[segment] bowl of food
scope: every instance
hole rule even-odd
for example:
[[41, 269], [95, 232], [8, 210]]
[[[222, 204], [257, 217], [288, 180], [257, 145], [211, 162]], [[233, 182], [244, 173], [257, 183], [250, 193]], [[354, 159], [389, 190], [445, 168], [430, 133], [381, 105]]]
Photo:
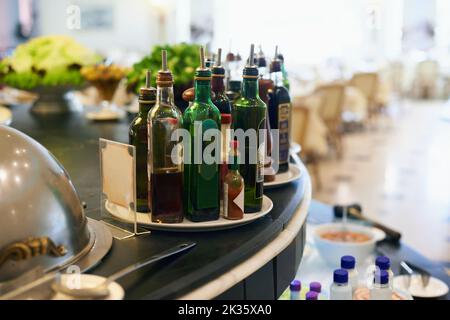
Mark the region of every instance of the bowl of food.
[[345, 255], [352, 255], [361, 263], [364, 261], [374, 252], [376, 243], [384, 239], [386, 235], [382, 230], [357, 224], [349, 223], [345, 224], [341, 223], [332, 223], [318, 226], [314, 231], [313, 236], [316, 247], [323, 259], [333, 266], [338, 266], [340, 262], [341, 257]]

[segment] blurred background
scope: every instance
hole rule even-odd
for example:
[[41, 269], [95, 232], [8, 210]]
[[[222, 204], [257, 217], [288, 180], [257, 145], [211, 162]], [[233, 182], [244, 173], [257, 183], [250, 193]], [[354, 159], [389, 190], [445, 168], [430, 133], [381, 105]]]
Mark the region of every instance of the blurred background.
[[402, 231], [405, 241], [429, 257], [446, 263], [450, 263], [450, 116], [448, 99], [450, 92], [450, 1], [446, 0], [279, 0], [275, 1], [263, 0], [77, 0], [0, 0], [0, 56], [11, 56], [18, 45], [36, 37], [47, 35], [67, 35], [119, 65], [131, 67], [159, 45], [186, 43], [206, 45], [210, 53], [220, 47], [236, 56], [247, 57], [250, 42], [260, 46], [267, 57], [273, 56], [276, 44], [284, 56], [293, 106], [293, 140], [302, 146], [301, 156], [308, 165], [314, 180], [314, 198], [332, 204], [360, 203], [367, 215]]

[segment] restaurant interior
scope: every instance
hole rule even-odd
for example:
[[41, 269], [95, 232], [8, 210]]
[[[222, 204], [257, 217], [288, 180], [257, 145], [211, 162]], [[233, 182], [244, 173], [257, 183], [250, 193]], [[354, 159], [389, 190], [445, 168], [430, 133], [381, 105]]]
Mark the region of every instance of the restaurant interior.
[[[0, 0], [0, 299], [72, 300], [77, 299], [389, 300], [449, 299], [450, 274], [450, 1], [446, 0], [247, 0]], [[180, 155], [168, 150], [174, 130], [183, 128], [192, 137], [194, 118], [204, 128], [218, 128], [225, 165], [186, 163], [186, 144]], [[226, 129], [261, 128], [267, 128], [256, 155], [257, 164], [231, 164], [258, 148], [247, 147], [247, 142], [229, 141]], [[256, 92], [258, 99], [250, 98], [252, 87]], [[184, 159], [180, 165], [173, 158]]]

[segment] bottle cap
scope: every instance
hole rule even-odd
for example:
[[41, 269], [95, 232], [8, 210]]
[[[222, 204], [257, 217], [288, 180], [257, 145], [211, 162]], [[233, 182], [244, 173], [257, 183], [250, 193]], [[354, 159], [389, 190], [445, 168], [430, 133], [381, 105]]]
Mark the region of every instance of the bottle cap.
[[375, 272], [374, 279], [374, 283], [379, 284], [388, 284], [389, 280], [389, 273], [385, 270], [378, 270]]
[[255, 64], [254, 63], [254, 44], [251, 44], [250, 52], [246, 67], [244, 68], [243, 73], [243, 78], [254, 79], [258, 79], [259, 73], [257, 68]]
[[389, 270], [390, 268], [390, 260], [388, 257], [384, 256], [380, 256], [376, 258], [375, 265], [381, 270]]
[[215, 77], [219, 77], [224, 78], [225, 76], [225, 70], [221, 64], [222, 60], [222, 50], [223, 49], [219, 48], [217, 54], [217, 59], [215, 64], [213, 68], [212, 69], [212, 76]]
[[341, 268], [345, 269], [350, 270], [355, 268], [356, 262], [355, 258], [353, 256], [347, 255], [348, 256], [343, 256], [341, 259]]
[[139, 101], [144, 102], [155, 102], [156, 100], [156, 92], [157, 92], [155, 88], [151, 87], [151, 71], [147, 69], [146, 74], [146, 82], [145, 87], [140, 88], [139, 95]]
[[290, 285], [290, 290], [293, 291], [301, 291], [301, 282], [298, 280], [293, 280]]
[[227, 114], [223, 113], [222, 115], [221, 113], [221, 123], [224, 124], [231, 124], [232, 120], [232, 118], [231, 114]]
[[314, 291], [309, 291], [306, 295], [306, 300], [318, 300], [318, 293]]
[[205, 52], [204, 47], [200, 47], [200, 64], [199, 68], [196, 69], [195, 78], [195, 80], [207, 80], [205, 81], [211, 80], [211, 70], [208, 68], [206, 68], [205, 61]]
[[317, 293], [321, 293], [321, 284], [318, 282], [311, 282], [310, 285], [310, 291], [317, 292]]
[[161, 53], [162, 57], [162, 67], [160, 71], [158, 72], [156, 81], [158, 86], [161, 87], [172, 87], [173, 85], [173, 78], [172, 74], [168, 68], [167, 61], [167, 51], [163, 49]]
[[333, 280], [335, 283], [342, 284], [348, 283], [348, 274], [347, 270], [342, 269], [338, 269], [334, 271]]
[[281, 70], [281, 60], [279, 60], [278, 55], [278, 46], [276, 46], [274, 59], [272, 61], [270, 65], [270, 72], [280, 72]]

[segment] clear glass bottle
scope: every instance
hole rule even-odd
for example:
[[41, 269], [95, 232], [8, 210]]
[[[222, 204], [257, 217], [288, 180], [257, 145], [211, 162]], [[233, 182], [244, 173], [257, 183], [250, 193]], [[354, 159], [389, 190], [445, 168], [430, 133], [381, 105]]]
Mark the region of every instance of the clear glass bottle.
[[378, 257], [377, 257], [375, 262], [376, 270], [384, 270], [388, 272], [389, 276], [389, 284], [392, 289], [393, 286], [393, 282], [394, 274], [392, 270], [391, 269], [391, 263], [389, 258], [385, 256], [380, 256]]
[[146, 75], [146, 87], [140, 88], [139, 99], [139, 111], [136, 117], [132, 122], [129, 129], [129, 144], [135, 146], [136, 158], [136, 210], [139, 212], [150, 212], [150, 206], [149, 180], [148, 175], [148, 138], [147, 121], [149, 112], [154, 106], [156, 102], [156, 89], [151, 86], [151, 74], [149, 69]]
[[[200, 126], [203, 133], [210, 129], [220, 130], [221, 122], [221, 116], [218, 109], [211, 100], [211, 71], [205, 67], [204, 56], [204, 48], [201, 48], [200, 57], [201, 67], [196, 70], [195, 79], [195, 96], [194, 101], [186, 110], [183, 117], [184, 121], [184, 128], [190, 132], [191, 136], [191, 164], [185, 164], [185, 195], [184, 200], [186, 215], [188, 219], [194, 222], [210, 221], [219, 219], [220, 215], [220, 193], [219, 188], [220, 174], [219, 170], [220, 154], [218, 155], [219, 161], [216, 163], [206, 163], [203, 158], [201, 163], [195, 163], [195, 157], [196, 149], [194, 146], [196, 139], [197, 131], [196, 127]], [[201, 138], [202, 143], [201, 150], [203, 155], [205, 150], [213, 141], [204, 141]]]
[[300, 281], [298, 280], [293, 280], [290, 284], [290, 300], [300, 300], [300, 294], [302, 286]]
[[[151, 202], [152, 222], [163, 223], [179, 223], [183, 221], [183, 165], [181, 144], [172, 140], [175, 131], [182, 128], [182, 116], [181, 111], [174, 105], [173, 78], [171, 73], [167, 67], [167, 53], [164, 49], [162, 52], [162, 70], [158, 72], [157, 79], [157, 101], [155, 106], [149, 114], [148, 123], [149, 149], [149, 166], [151, 190]], [[172, 152], [175, 148], [176, 152]]]
[[375, 272], [374, 279], [374, 283], [372, 287], [370, 289], [370, 300], [392, 300], [392, 290], [389, 284], [390, 279], [388, 271], [384, 270], [378, 270]]
[[359, 284], [359, 280], [358, 273], [356, 269], [356, 260], [353, 256], [347, 255], [348, 256], [343, 256], [341, 259], [341, 268], [345, 270], [347, 270], [349, 278], [349, 282], [352, 288], [352, 292], [354, 293], [356, 289], [357, 289]]
[[339, 269], [334, 271], [333, 278], [333, 283], [330, 288], [330, 300], [352, 300], [352, 289], [348, 281], [348, 272], [343, 269]]

